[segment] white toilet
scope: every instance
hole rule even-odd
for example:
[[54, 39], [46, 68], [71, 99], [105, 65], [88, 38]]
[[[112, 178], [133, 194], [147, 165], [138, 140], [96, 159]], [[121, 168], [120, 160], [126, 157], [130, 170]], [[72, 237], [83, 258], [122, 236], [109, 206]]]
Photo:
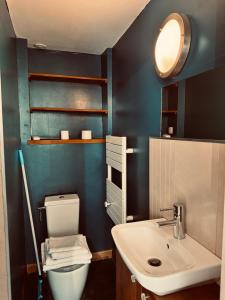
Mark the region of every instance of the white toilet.
[[[69, 194], [67, 195], [61, 195], [46, 197], [45, 199], [45, 203], [47, 219], [47, 228], [49, 237], [59, 237], [78, 234], [79, 226], [79, 198], [77, 194]], [[84, 264], [82, 265], [74, 265], [67, 267], [60, 268], [55, 270], [47, 271], [47, 275], [54, 300], [80, 300], [86, 281], [88, 273], [89, 268], [89, 264]]]

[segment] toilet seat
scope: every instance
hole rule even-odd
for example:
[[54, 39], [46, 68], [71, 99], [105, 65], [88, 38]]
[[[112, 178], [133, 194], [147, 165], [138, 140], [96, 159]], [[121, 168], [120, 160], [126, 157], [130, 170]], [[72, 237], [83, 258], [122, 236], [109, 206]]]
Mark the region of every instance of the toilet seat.
[[50, 271], [55, 272], [62, 273], [71, 272], [80, 268], [85, 265], [83, 264], [75, 264], [73, 265], [68, 266], [64, 267], [63, 267], [53, 270]]

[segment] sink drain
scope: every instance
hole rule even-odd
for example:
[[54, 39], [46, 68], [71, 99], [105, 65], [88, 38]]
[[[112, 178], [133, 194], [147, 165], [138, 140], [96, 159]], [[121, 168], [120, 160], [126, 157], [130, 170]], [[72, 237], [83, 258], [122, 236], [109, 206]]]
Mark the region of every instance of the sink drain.
[[148, 260], [148, 264], [154, 267], [158, 267], [161, 266], [162, 263], [161, 260], [160, 260], [157, 258], [152, 258]]

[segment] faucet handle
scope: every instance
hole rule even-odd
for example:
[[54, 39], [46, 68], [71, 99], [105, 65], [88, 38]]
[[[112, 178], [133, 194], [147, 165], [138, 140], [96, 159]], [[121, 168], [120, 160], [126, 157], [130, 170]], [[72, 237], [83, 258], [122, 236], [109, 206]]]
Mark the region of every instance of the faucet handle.
[[160, 209], [160, 212], [173, 211], [174, 211], [174, 208], [162, 208], [164, 209]]
[[184, 214], [184, 204], [180, 203], [174, 203], [173, 206], [173, 208], [168, 208], [160, 209], [160, 212], [173, 211], [174, 215], [174, 218], [178, 218], [178, 217], [182, 219]]

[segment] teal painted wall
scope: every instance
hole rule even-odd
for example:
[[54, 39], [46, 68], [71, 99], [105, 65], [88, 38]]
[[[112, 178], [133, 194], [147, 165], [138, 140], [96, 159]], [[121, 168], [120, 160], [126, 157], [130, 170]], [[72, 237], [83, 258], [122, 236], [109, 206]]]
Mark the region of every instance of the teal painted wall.
[[[225, 45], [224, 34], [225, 4], [224, 0], [191, 0], [187, 1], [181, 0], [152, 0], [114, 47], [112, 52], [113, 62], [113, 93], [111, 97], [110, 91], [103, 91], [103, 103], [101, 103], [102, 91], [97, 87], [76, 85], [76, 94], [70, 84], [34, 82], [31, 85], [30, 98], [32, 103], [49, 104], [53, 100], [57, 103], [62, 104], [62, 98], [69, 105], [75, 104], [80, 105], [80, 98], [83, 94], [89, 106], [105, 105], [104, 97], [108, 92], [112, 100], [113, 116], [112, 123], [96, 119], [87, 121], [79, 117], [73, 116], [41, 114], [32, 117], [32, 123], [36, 134], [45, 134], [46, 127], [49, 135], [55, 135], [62, 127], [67, 126], [72, 130], [75, 137], [83, 126], [92, 126], [96, 135], [105, 133], [107, 127], [113, 126], [113, 135], [128, 135], [128, 147], [136, 148], [136, 153], [128, 158], [128, 213], [137, 215], [141, 219], [148, 218], [148, 136], [160, 136], [160, 126], [161, 89], [173, 81], [161, 81], [155, 74], [153, 63], [153, 54], [155, 39], [162, 21], [170, 12], [179, 11], [185, 13], [190, 17], [193, 31], [191, 50], [185, 67], [176, 80], [182, 80], [225, 63]], [[86, 234], [92, 251], [111, 248], [110, 228], [111, 224], [102, 205], [105, 197], [105, 178], [104, 145], [72, 145], [30, 146], [26, 145], [26, 141], [30, 134], [29, 102], [29, 93], [26, 81], [28, 66], [30, 71], [56, 73], [84, 75], [100, 75], [102, 70], [107, 73], [101, 65], [101, 56], [62, 53], [51, 51], [29, 50], [29, 55], [24, 40], [20, 40], [18, 46], [21, 75], [20, 74], [21, 134], [27, 164], [33, 211], [35, 216], [35, 224], [38, 230], [38, 237], [41, 242], [46, 235], [46, 226], [45, 222], [40, 223], [37, 212], [37, 207], [43, 204], [44, 195], [61, 193], [76, 192], [81, 196], [81, 227], [80, 231]], [[34, 258], [29, 227], [26, 226], [26, 236], [27, 262], [33, 262]], [[103, 55], [102, 62], [106, 61]]]
[[161, 23], [166, 16], [175, 11], [182, 12], [188, 15], [190, 19], [192, 27], [192, 41], [190, 54], [183, 70], [176, 80], [181, 80], [210, 69], [225, 63], [225, 41], [224, 37], [225, 21], [225, 1], [221, 0], [191, 0], [187, 1], [183, 0], [151, 0], [150, 2], [114, 47], [113, 50], [113, 134], [118, 135], [127, 135], [131, 147], [137, 148], [137, 153], [130, 158], [128, 164], [128, 213], [137, 215], [141, 218], [148, 218], [149, 177], [148, 172], [149, 165], [148, 158], [148, 140], [149, 136], [159, 136], [160, 128], [161, 88], [171, 83], [171, 81], [163, 82], [157, 77], [154, 69], [153, 58], [155, 40]]
[[102, 105], [103, 109], [107, 109], [108, 111], [108, 117], [103, 119], [103, 132], [104, 132], [110, 135], [112, 134], [112, 50], [113, 49], [109, 48], [105, 50], [105, 51], [101, 56], [102, 76], [103, 77], [107, 78], [108, 82], [107, 81], [107, 85], [103, 86], [102, 93]]
[[17, 73], [16, 46], [16, 40], [15, 35], [5, 1], [1, 0], [0, 3], [0, 61], [1, 83], [3, 118], [4, 141], [6, 182], [8, 225], [10, 259], [12, 299], [21, 299], [23, 279], [23, 269], [22, 267], [25, 263], [24, 231], [23, 214], [22, 187], [20, 168], [18, 160], [18, 148], [20, 148], [20, 132], [19, 109], [18, 96]]
[[[21, 60], [20, 70], [24, 73], [20, 83], [23, 88], [21, 92], [21, 131], [22, 141], [25, 157], [35, 223], [39, 243], [47, 236], [45, 217], [40, 223], [37, 208], [43, 206], [44, 196], [48, 195], [66, 193], [78, 193], [80, 197], [80, 232], [86, 235], [91, 251], [98, 251], [112, 248], [112, 242], [110, 233], [111, 223], [106, 215], [104, 207], [106, 170], [105, 165], [105, 144], [79, 145], [65, 145], [31, 146], [26, 144], [30, 134], [29, 128], [31, 122], [34, 135], [59, 136], [59, 130], [69, 129], [72, 138], [79, 138], [81, 129], [92, 129], [94, 137], [101, 137], [106, 134], [103, 126], [105, 119], [101, 116], [86, 116], [50, 113], [38, 113], [32, 114], [30, 122], [29, 105], [29, 97], [31, 106], [44, 106], [90, 108], [102, 108], [102, 89], [99, 85], [40, 81], [32, 81], [28, 90], [27, 82], [23, 82], [27, 77], [27, 68], [32, 72], [37, 72], [87, 76], [101, 76], [101, 56], [84, 54], [79, 54], [42, 50], [27, 49], [25, 40], [19, 39], [18, 44], [18, 56]], [[26, 221], [26, 239], [27, 263], [34, 263], [34, 257], [30, 229]], [[22, 97], [25, 95], [26, 101]], [[59, 221], [63, 221], [63, 216]]]

